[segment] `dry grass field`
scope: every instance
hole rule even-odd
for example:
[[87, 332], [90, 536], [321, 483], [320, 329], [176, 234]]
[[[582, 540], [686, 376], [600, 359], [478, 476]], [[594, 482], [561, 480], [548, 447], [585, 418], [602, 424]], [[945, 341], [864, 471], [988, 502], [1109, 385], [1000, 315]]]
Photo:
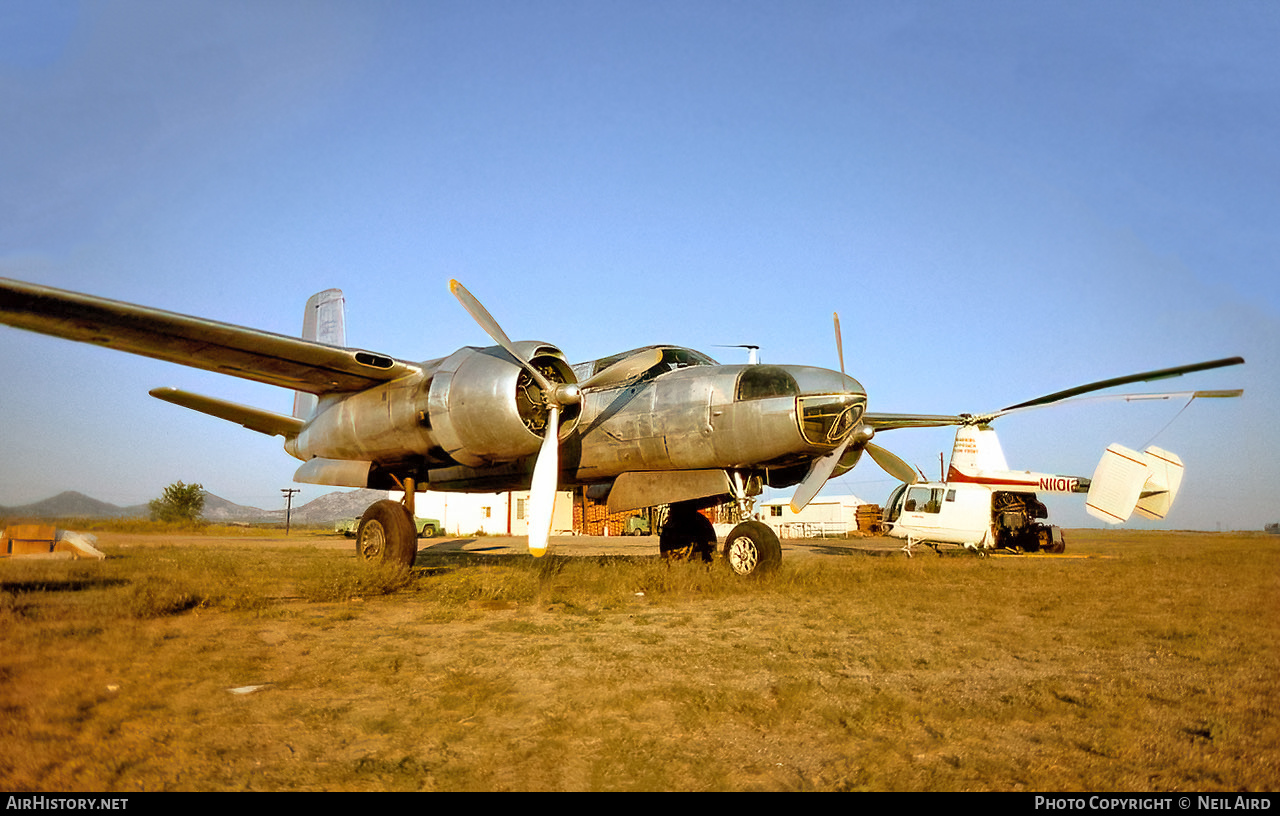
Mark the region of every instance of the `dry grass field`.
[[635, 555], [556, 556], [538, 561], [477, 543], [433, 542], [409, 573], [368, 569], [357, 562], [349, 542], [330, 536], [100, 534], [106, 562], [0, 560], [0, 789], [46, 791], [267, 790], [812, 790], [1275, 791], [1280, 783], [1280, 538], [1249, 534], [1069, 531], [1067, 557], [872, 556], [852, 542], [789, 543], [783, 569], [767, 580], [736, 580], [718, 565], [666, 564], [643, 545]]

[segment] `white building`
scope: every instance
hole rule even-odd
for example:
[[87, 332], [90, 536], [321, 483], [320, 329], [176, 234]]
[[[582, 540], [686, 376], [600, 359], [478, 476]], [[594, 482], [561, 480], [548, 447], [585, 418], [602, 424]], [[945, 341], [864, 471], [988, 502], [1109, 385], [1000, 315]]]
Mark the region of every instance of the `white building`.
[[[479, 532], [490, 535], [525, 536], [528, 532], [527, 513], [528, 491], [504, 493], [461, 493], [426, 491], [415, 495], [415, 512], [417, 517], [440, 521], [442, 534], [453, 536], [468, 536]], [[552, 522], [552, 535], [569, 535], [573, 533], [573, 499], [572, 492], [557, 492]], [[391, 491], [388, 498], [399, 501], [403, 499], [403, 492]]]
[[770, 526], [780, 538], [843, 537], [858, 530], [856, 514], [857, 507], [868, 503], [855, 496], [818, 496], [797, 514], [790, 509], [790, 497], [772, 499], [757, 503], [756, 513], [763, 522]]

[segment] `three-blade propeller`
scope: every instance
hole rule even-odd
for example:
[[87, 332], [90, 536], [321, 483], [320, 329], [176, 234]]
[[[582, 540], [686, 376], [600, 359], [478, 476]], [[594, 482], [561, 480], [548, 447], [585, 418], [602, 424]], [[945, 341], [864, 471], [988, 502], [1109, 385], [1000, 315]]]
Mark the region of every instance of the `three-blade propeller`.
[[[872, 433], [863, 426], [851, 430], [836, 448], [813, 462], [808, 472], [794, 492], [790, 505], [792, 511], [798, 513], [816, 496], [829, 479], [855, 437], [862, 439], [863, 447], [882, 468], [897, 479], [899, 473], [905, 473], [914, 479], [914, 472], [905, 462], [882, 448], [869, 443]], [[838, 313], [833, 312], [835, 339], [841, 374], [845, 374], [842, 335]]]
[[555, 499], [559, 478], [559, 422], [562, 410], [581, 401], [583, 390], [622, 383], [641, 375], [662, 360], [662, 350], [650, 349], [623, 359], [598, 372], [581, 383], [559, 383], [551, 381], [519, 351], [485, 307], [458, 281], [450, 280], [450, 290], [482, 329], [525, 370], [538, 388], [548, 410], [548, 418], [544, 436], [535, 462], [531, 481], [529, 509], [529, 549], [534, 556], [542, 556], [548, 551]]

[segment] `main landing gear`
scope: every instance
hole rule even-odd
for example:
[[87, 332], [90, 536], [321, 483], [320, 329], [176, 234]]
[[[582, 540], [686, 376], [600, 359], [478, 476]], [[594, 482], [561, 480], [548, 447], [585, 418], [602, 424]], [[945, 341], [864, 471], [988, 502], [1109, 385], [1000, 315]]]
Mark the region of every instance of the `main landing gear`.
[[663, 556], [671, 560], [689, 560], [710, 561], [715, 554], [717, 539], [710, 519], [698, 512], [696, 503], [690, 502], [680, 502], [671, 505], [667, 519], [660, 532], [659, 541], [660, 551]]
[[[768, 525], [756, 520], [747, 520], [736, 525], [727, 536], [722, 547], [718, 547], [716, 535], [710, 521], [698, 511], [699, 506], [706, 504], [704, 500], [675, 503], [671, 505], [669, 516], [660, 533], [660, 550], [666, 558], [711, 561], [716, 554], [723, 555], [728, 566], [735, 574], [746, 577], [765, 574], [776, 570], [781, 563], [782, 551], [778, 537]], [[745, 481], [739, 477], [734, 480], [735, 496], [743, 516], [749, 516], [752, 504], [745, 487]]]
[[367, 508], [360, 521], [356, 537], [356, 552], [365, 561], [410, 567], [414, 564], [417, 552], [417, 531], [413, 516], [414, 479], [406, 479], [404, 483], [406, 499], [403, 503], [390, 500], [379, 501]]

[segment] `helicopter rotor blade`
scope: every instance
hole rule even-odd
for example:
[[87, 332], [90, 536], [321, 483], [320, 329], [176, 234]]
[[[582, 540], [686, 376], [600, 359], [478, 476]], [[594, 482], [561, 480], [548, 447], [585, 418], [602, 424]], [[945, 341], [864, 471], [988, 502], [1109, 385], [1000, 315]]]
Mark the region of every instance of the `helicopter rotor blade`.
[[1242, 364], [1246, 361], [1239, 356], [1229, 358], [1135, 374], [1091, 383], [1040, 397], [1002, 409], [999, 414], [1019, 409], [1046, 405], [1091, 392], [1121, 385], [1138, 382], [1147, 382], [1176, 377], [1189, 373]]

